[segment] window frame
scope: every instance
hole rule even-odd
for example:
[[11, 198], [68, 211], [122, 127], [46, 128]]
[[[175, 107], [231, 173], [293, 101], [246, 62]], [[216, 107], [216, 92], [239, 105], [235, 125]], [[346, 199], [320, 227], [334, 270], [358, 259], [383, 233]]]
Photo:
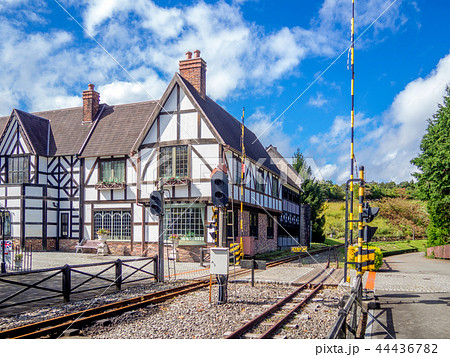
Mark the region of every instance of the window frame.
[[279, 197], [279, 181], [277, 177], [273, 176], [272, 177], [272, 196], [273, 196], [277, 198]]
[[[7, 180], [8, 184], [17, 184], [30, 183], [30, 155], [12, 155], [7, 157]], [[11, 160], [23, 160], [23, 162], [26, 162], [26, 173], [23, 167], [23, 163], [22, 166], [22, 170], [11, 170], [12, 164]], [[19, 177], [19, 173], [21, 173], [22, 179], [23, 180], [16, 180], [18, 181], [11, 180], [11, 175], [13, 174], [17, 175], [17, 179]], [[23, 179], [25, 176], [26, 180]]]
[[269, 215], [267, 215], [267, 239], [274, 239], [274, 218]]
[[[176, 234], [179, 237], [181, 242], [185, 241], [205, 243], [207, 230], [205, 227], [206, 216], [205, 218], [205, 205], [199, 204], [188, 205], [186, 204], [165, 204], [164, 221], [164, 239], [167, 240], [172, 234]], [[169, 225], [171, 221], [174, 210], [181, 211], [181, 215], [170, 227]], [[183, 213], [190, 211], [191, 209], [193, 217], [188, 217]], [[193, 225], [189, 225], [186, 223], [192, 224], [192, 222], [185, 222], [190, 219], [194, 219], [196, 227]], [[189, 233], [194, 233], [193, 237], [188, 236]], [[188, 239], [190, 238], [202, 238], [200, 239]], [[175, 213], [180, 215], [180, 212]]]
[[258, 212], [254, 211], [250, 211], [249, 216], [250, 214], [249, 221], [249, 230], [250, 236], [252, 236], [256, 238], [254, 239], [258, 239], [259, 229], [259, 217]]
[[[100, 159], [98, 165], [98, 181], [101, 182], [109, 182], [126, 183], [127, 181], [127, 166], [126, 162], [127, 162], [126, 158], [113, 158], [109, 159]], [[103, 165], [108, 163], [122, 163], [123, 165], [123, 180], [119, 180], [115, 181], [115, 178], [112, 178], [106, 179], [102, 176], [104, 175], [103, 169], [104, 171]], [[111, 172], [114, 172], [114, 170], [111, 166]]]
[[263, 169], [259, 169], [256, 171], [255, 190], [256, 192], [261, 193], [265, 193], [265, 178], [264, 171]]
[[[69, 212], [61, 212], [60, 221], [60, 237], [63, 238], [67, 238], [69, 237], [70, 225], [70, 216]], [[64, 229], [65, 227], [65, 231]]]
[[[108, 236], [108, 240], [115, 241], [132, 241], [133, 237], [133, 214], [131, 209], [94, 209], [92, 215], [92, 235], [91, 239], [95, 239], [95, 235], [98, 229], [101, 228], [107, 229], [111, 232]], [[120, 238], [116, 238], [117, 229], [114, 225], [114, 219], [120, 214], [121, 216]], [[100, 227], [96, 221], [96, 214], [102, 214]], [[104, 221], [106, 214], [110, 215], [110, 220], [109, 225]], [[123, 226], [124, 218], [129, 219], [128, 225]], [[127, 228], [129, 231], [129, 235], [123, 233], [127, 232]]]
[[[189, 145], [173, 145], [171, 146], [166, 146], [160, 147], [159, 153], [158, 172], [158, 177], [164, 179], [177, 177], [182, 179], [186, 179], [190, 178], [190, 152]], [[162, 160], [163, 158], [163, 150], [170, 150], [172, 151], [170, 155], [170, 162], [171, 170], [170, 168], [171, 175], [163, 175], [163, 171], [168, 171], [162, 167], [166, 162]], [[177, 148], [185, 148], [185, 157], [179, 157]], [[178, 165], [182, 159], [186, 166], [181, 170]], [[179, 171], [185, 172], [185, 175], [178, 175]]]

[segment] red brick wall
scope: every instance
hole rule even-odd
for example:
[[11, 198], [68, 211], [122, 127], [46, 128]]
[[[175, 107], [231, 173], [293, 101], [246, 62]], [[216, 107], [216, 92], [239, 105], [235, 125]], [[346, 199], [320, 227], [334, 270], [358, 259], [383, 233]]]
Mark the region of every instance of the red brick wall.
[[75, 252], [75, 246], [78, 242], [79, 241], [76, 237], [75, 239], [60, 239], [59, 242], [59, 251], [66, 252]]
[[179, 68], [181, 76], [191, 83], [194, 87], [200, 94], [204, 99], [206, 95], [206, 63], [203, 59], [199, 58], [192, 58], [194, 59], [184, 60], [179, 62]]

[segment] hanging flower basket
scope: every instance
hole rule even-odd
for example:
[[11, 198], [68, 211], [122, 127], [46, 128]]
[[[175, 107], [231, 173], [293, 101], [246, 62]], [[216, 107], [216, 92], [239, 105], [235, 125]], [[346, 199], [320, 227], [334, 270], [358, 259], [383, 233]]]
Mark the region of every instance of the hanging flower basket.
[[126, 184], [123, 182], [100, 182], [95, 185], [95, 189], [100, 190], [110, 190], [112, 189], [117, 190], [124, 189], [126, 188]]
[[107, 242], [106, 241], [110, 232], [109, 230], [105, 229], [102, 228], [97, 231], [98, 239], [103, 242]]

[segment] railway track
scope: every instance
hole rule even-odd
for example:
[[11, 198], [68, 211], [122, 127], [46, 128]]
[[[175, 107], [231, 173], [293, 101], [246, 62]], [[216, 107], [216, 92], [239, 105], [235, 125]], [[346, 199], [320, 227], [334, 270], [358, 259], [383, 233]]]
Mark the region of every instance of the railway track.
[[[311, 278], [293, 292], [270, 307], [265, 311], [226, 337], [226, 339], [250, 338], [253, 339], [267, 339], [272, 337], [276, 332], [290, 321], [296, 312], [303, 308], [312, 297], [323, 287], [323, 282], [333, 273], [334, 267], [322, 277], [320, 282], [312, 286], [313, 281], [323, 274], [321, 273]], [[328, 258], [324, 268], [324, 272], [328, 269], [330, 264], [331, 250], [329, 250]], [[305, 293], [308, 295], [301, 298]], [[301, 302], [296, 303], [298, 300]]]
[[[29, 339], [45, 337], [56, 338], [68, 329], [79, 329], [96, 321], [119, 315], [125, 312], [138, 309], [148, 305], [162, 302], [180, 295], [189, 293], [208, 286], [210, 281], [206, 277], [200, 280], [178, 287], [156, 292], [133, 298], [128, 299], [73, 313], [38, 322], [33, 323], [2, 331], [0, 331], [0, 339], [10, 338], [11, 339], [21, 339], [25, 338]], [[267, 267], [272, 267], [298, 259], [298, 255], [281, 259], [267, 263]], [[231, 278], [249, 273], [250, 269], [242, 269], [231, 276]], [[322, 253], [329, 248], [314, 252], [314, 254]], [[327, 267], [330, 261], [330, 253], [329, 252]]]

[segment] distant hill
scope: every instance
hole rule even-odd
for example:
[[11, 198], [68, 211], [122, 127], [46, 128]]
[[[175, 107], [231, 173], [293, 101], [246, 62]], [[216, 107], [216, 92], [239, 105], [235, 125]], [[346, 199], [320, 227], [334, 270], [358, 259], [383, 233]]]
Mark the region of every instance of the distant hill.
[[[428, 215], [426, 211], [426, 202], [403, 197], [389, 198], [386, 197], [379, 200], [368, 201], [371, 206], [380, 207], [380, 212], [376, 219], [369, 224], [372, 226], [377, 226], [378, 229], [375, 235], [375, 240], [388, 239], [426, 239], [426, 228], [428, 224]], [[326, 218], [325, 229], [326, 236], [328, 239], [332, 233], [335, 238], [343, 238], [345, 230], [345, 201], [326, 202], [327, 208], [324, 213]], [[356, 197], [354, 204], [354, 219], [358, 219], [358, 206]], [[354, 230], [354, 237], [358, 236], [357, 226], [355, 223]]]

